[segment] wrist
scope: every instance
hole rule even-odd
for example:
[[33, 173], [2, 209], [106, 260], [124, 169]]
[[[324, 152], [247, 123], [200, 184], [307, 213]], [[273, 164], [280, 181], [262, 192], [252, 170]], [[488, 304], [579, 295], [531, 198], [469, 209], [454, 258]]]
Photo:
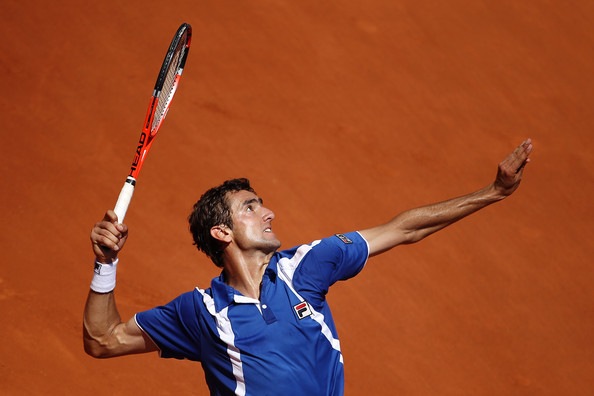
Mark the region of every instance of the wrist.
[[490, 195], [495, 202], [502, 200], [509, 196], [511, 194], [507, 189], [495, 182], [495, 183], [491, 184], [490, 187]]
[[106, 293], [110, 292], [115, 289], [116, 281], [116, 274], [117, 264], [119, 260], [116, 258], [113, 262], [109, 263], [103, 263], [96, 259], [94, 265], [94, 272], [93, 279], [90, 286], [93, 291], [100, 293]]
[[102, 254], [104, 253], [103, 252], [99, 252], [99, 254], [95, 253], [95, 263], [104, 264], [111, 264], [117, 261], [118, 259], [117, 252], [110, 251], [107, 255]]

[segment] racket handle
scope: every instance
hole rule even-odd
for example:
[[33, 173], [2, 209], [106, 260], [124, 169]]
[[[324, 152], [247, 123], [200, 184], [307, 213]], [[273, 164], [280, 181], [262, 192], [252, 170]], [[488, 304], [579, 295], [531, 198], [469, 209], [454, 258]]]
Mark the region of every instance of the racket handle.
[[129, 176], [123, 186], [115, 206], [114, 211], [118, 218], [118, 223], [123, 223], [127, 210], [132, 198], [134, 191], [136, 181], [133, 177]]

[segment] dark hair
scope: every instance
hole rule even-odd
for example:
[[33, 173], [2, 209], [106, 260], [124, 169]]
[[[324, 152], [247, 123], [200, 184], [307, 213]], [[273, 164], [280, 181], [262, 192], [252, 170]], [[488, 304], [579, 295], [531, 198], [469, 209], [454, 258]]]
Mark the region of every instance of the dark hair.
[[227, 199], [227, 194], [231, 192], [245, 191], [255, 192], [251, 186], [249, 180], [245, 178], [239, 178], [225, 181], [222, 185], [210, 189], [203, 194], [198, 201], [194, 204], [192, 212], [188, 218], [190, 231], [193, 237], [194, 243], [199, 250], [203, 252], [219, 267], [223, 267], [222, 258], [222, 251], [220, 242], [211, 236], [210, 231], [212, 227], [219, 225], [224, 225], [233, 229], [231, 214]]

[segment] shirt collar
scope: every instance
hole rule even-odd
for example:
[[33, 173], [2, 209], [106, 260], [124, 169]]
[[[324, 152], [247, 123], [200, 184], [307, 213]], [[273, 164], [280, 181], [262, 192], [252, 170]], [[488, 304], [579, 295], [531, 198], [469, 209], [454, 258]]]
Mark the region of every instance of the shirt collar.
[[211, 280], [211, 286], [212, 296], [215, 304], [215, 308], [217, 313], [229, 305], [233, 302], [235, 293], [240, 294], [233, 288], [224, 283], [224, 274], [225, 273], [221, 272], [220, 276]]
[[[211, 282], [211, 290], [213, 299], [215, 304], [216, 313], [229, 306], [232, 302], [239, 303], [258, 303], [259, 301], [242, 295], [241, 293], [225, 283], [225, 276], [223, 270], [219, 276], [220, 277], [213, 278]], [[268, 277], [272, 282], [276, 282], [277, 272], [277, 256], [275, 253], [264, 273], [264, 277]]]

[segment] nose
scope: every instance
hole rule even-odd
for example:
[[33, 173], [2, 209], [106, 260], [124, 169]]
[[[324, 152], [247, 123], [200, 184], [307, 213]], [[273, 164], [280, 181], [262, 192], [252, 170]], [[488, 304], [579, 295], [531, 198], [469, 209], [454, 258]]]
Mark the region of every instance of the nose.
[[263, 220], [266, 221], [272, 221], [275, 217], [275, 215], [273, 211], [265, 207], [263, 207]]

